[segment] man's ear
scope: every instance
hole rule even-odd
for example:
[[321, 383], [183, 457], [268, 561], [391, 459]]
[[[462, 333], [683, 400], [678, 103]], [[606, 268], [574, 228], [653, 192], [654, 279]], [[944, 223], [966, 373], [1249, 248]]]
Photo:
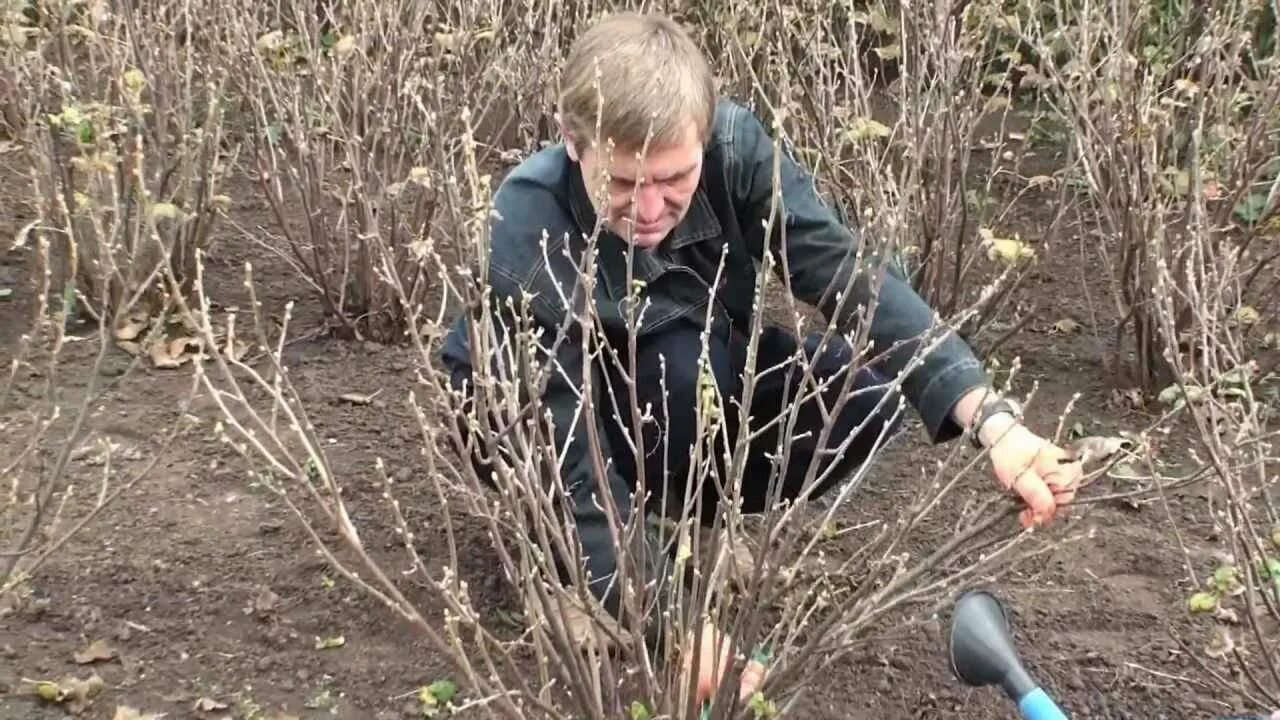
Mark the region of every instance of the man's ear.
[[580, 162], [580, 158], [577, 147], [566, 130], [561, 114], [557, 111], [555, 118], [559, 133], [565, 144], [567, 153], [571, 160], [575, 162]]

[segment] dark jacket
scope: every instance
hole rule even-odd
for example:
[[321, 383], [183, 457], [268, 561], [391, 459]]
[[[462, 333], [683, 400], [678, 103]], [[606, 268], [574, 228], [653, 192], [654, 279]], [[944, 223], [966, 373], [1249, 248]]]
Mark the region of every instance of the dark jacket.
[[[817, 193], [811, 175], [785, 151], [780, 157], [780, 215], [771, 238], [763, 236], [773, 194], [774, 141], [762, 123], [746, 108], [723, 98], [718, 104], [699, 185], [686, 217], [655, 251], [633, 253], [633, 278], [642, 282], [639, 299], [647, 304], [639, 333], [654, 333], [683, 316], [702, 324], [723, 249], [729, 248], [724, 273], [711, 308], [716, 326], [749, 329], [757, 274], [763, 247], [769, 246], [781, 273], [783, 244], [790, 286], [798, 299], [820, 309], [828, 319], [837, 309], [837, 294], [845, 291], [855, 263], [858, 237]], [[528, 296], [532, 312], [544, 331], [544, 346], [551, 347], [574, 296], [585, 237], [595, 232], [596, 219], [578, 168], [561, 144], [538, 151], [511, 171], [496, 193], [487, 270], [494, 308]], [[966, 391], [987, 382], [979, 362], [959, 336], [937, 325], [935, 314], [909, 286], [896, 266], [873, 279], [882, 283], [869, 331], [879, 370], [896, 378], [912, 361], [919, 364], [904, 378], [903, 393], [919, 414], [933, 442], [954, 439], [962, 430], [948, 417], [951, 407]], [[573, 423], [582, 369], [581, 343], [573, 336], [561, 343], [557, 356], [564, 374], [556, 373], [544, 396], [556, 422], [558, 450], [562, 450], [571, 424], [575, 435], [563, 462], [563, 481], [572, 494], [579, 532], [594, 571], [611, 569], [612, 538], [591, 494], [599, 488], [609, 488], [619, 508], [629, 508], [628, 489], [616, 476], [597, 482], [586, 451], [587, 439], [582, 422]], [[597, 243], [599, 271], [592, 298], [606, 331], [625, 337], [629, 288], [624, 241], [603, 230]], [[871, 261], [865, 259], [851, 299], [839, 306], [840, 327], [852, 328], [872, 285]], [[449, 368], [466, 368], [470, 363], [464, 313], [447, 338], [442, 358]], [[936, 343], [943, 332], [947, 337], [922, 359], [913, 359], [921, 346]]]

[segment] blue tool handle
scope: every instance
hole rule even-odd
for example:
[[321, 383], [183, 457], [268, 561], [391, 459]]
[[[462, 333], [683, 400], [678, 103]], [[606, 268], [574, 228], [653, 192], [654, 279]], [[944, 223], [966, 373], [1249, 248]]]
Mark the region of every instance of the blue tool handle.
[[1019, 700], [1018, 705], [1021, 716], [1026, 720], [1067, 720], [1067, 716], [1062, 711], [1043, 689], [1037, 687], [1026, 694]]

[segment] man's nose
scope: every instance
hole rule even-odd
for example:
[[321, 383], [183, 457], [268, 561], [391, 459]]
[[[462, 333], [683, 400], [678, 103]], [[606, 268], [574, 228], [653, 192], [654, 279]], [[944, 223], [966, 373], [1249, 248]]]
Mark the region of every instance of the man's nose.
[[664, 197], [660, 185], [644, 184], [639, 188], [636, 199], [637, 205], [636, 214], [638, 222], [645, 224], [655, 222], [660, 219], [665, 203]]

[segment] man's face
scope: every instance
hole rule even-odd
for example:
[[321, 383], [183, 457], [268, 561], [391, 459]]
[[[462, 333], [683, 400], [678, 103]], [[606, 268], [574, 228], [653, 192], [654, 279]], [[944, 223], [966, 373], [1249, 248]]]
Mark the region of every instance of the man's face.
[[[570, 156], [579, 162], [597, 214], [603, 217], [610, 230], [639, 248], [645, 249], [657, 246], [685, 216], [699, 183], [703, 157], [703, 148], [694, 123], [689, 122], [684, 139], [677, 143], [649, 147], [643, 162], [638, 158], [639, 149], [615, 149], [609, 158], [595, 146], [579, 152], [569, 143]], [[607, 208], [599, 207], [601, 185], [608, 169]]]

